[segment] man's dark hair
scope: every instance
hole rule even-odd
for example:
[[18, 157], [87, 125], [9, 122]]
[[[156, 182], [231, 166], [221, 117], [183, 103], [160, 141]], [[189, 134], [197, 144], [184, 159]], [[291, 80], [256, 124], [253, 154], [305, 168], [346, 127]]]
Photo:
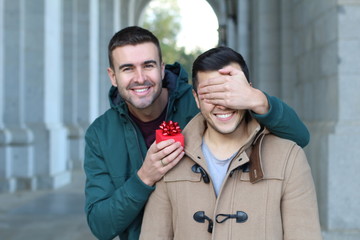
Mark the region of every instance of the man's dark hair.
[[246, 63], [242, 55], [232, 49], [228, 47], [221, 46], [219, 47], [213, 48], [203, 53], [197, 57], [193, 64], [192, 71], [192, 78], [193, 90], [197, 91], [198, 82], [197, 77], [197, 73], [200, 72], [212, 71], [216, 71], [232, 63], [236, 63], [239, 64], [248, 82], [250, 82], [249, 75], [249, 71]]
[[113, 69], [114, 69], [112, 57], [112, 52], [115, 48], [127, 45], [136, 45], [138, 44], [150, 42], [155, 44], [158, 49], [158, 51], [160, 63], [162, 62], [162, 57], [160, 45], [159, 41], [155, 35], [148, 30], [145, 29], [137, 26], [131, 26], [123, 29], [119, 31], [113, 36], [108, 45], [108, 52], [109, 66]]

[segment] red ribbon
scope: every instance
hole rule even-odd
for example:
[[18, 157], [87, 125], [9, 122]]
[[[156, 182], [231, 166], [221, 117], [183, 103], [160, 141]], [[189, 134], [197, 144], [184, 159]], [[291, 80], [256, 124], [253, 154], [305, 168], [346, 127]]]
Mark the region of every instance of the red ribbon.
[[181, 129], [177, 122], [174, 122], [170, 120], [169, 122], [163, 121], [159, 128], [162, 129], [162, 134], [166, 136], [172, 136], [177, 134], [181, 132]]

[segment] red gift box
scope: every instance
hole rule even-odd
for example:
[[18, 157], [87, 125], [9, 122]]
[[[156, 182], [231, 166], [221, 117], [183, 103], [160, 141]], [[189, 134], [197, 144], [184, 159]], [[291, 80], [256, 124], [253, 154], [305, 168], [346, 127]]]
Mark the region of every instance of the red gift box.
[[161, 129], [157, 129], [156, 132], [156, 143], [158, 143], [162, 141], [170, 139], [174, 139], [176, 142], [180, 142], [183, 147], [184, 147], [184, 137], [182, 133], [181, 132], [180, 125], [179, 127], [177, 122], [175, 122], [171, 121], [167, 122], [164, 121], [159, 127]]

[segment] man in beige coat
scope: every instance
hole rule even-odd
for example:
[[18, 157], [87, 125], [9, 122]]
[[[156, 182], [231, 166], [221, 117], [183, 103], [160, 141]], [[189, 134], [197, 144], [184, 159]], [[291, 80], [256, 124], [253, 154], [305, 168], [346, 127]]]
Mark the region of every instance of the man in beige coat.
[[[183, 132], [185, 139], [185, 155], [178, 165], [165, 175], [161, 181], [157, 183], [156, 189], [150, 197], [145, 210], [140, 239], [153, 240], [166, 240], [170, 239], [195, 240], [211, 239], [218, 240], [236, 239], [255, 240], [279, 240], [283, 239], [314, 240], [322, 239], [315, 190], [310, 168], [303, 150], [293, 142], [272, 135], [252, 118], [247, 110], [235, 110], [223, 107], [216, 99], [217, 92], [213, 92], [209, 84], [215, 84], [225, 75], [234, 76], [242, 73], [249, 79], [247, 66], [241, 55], [228, 47], [218, 47], [205, 52], [196, 59], [193, 66], [193, 76], [194, 96], [201, 112], [190, 121]], [[197, 90], [200, 85], [202, 94], [200, 99]], [[238, 86], [250, 83], [240, 81]]]

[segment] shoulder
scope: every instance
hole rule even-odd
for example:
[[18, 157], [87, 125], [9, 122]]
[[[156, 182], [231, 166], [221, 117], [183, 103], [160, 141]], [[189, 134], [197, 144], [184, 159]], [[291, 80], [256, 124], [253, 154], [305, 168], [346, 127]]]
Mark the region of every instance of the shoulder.
[[266, 134], [261, 144], [261, 163], [263, 167], [265, 178], [270, 178], [283, 179], [287, 176], [286, 172], [290, 170], [296, 161], [306, 161], [306, 157], [302, 148], [292, 141], [278, 137], [272, 134]]
[[282, 155], [287, 154], [294, 149], [301, 149], [295, 142], [287, 139], [281, 138], [273, 134], [266, 134], [262, 142], [262, 147], [264, 151], [268, 151], [272, 154], [278, 155]]
[[85, 137], [86, 136], [87, 136], [95, 134], [98, 132], [104, 132], [106, 129], [114, 127], [115, 125], [114, 123], [119, 121], [119, 117], [117, 112], [113, 109], [110, 108], [104, 113], [95, 119], [89, 126], [86, 131]]

